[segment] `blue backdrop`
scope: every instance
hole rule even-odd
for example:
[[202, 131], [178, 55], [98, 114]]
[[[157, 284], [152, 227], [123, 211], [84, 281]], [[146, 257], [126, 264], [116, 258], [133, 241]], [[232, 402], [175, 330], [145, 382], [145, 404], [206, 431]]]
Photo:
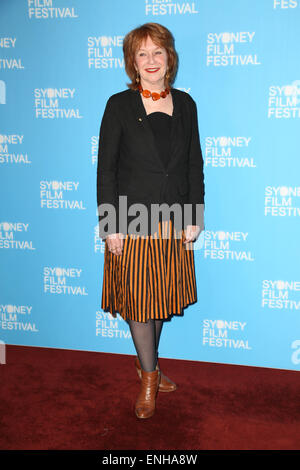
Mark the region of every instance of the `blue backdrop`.
[[0, 217], [1, 278], [0, 293], [0, 339], [9, 344], [130, 354], [135, 352], [127, 323], [119, 316], [115, 319], [101, 310], [104, 243], [98, 236], [96, 190], [96, 174], [99, 128], [106, 101], [110, 95], [125, 89], [129, 78], [125, 75], [121, 42], [128, 31], [145, 22], [160, 22], [174, 33], [180, 64], [175, 87], [190, 93], [197, 103], [201, 144], [205, 163], [205, 230], [194, 245], [196, 269], [198, 302], [184, 310], [184, 317], [175, 317], [164, 325], [159, 351], [160, 357], [300, 370], [300, 289], [299, 266], [300, 166], [299, 151], [300, 95], [300, 0], [88, 0], [0, 0], [0, 119], [1, 208]]

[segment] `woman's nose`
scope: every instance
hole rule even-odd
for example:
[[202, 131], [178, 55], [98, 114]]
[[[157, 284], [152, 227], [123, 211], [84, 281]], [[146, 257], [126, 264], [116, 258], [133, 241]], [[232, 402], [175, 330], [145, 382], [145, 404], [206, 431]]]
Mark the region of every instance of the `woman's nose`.
[[151, 54], [149, 56], [149, 63], [153, 63], [155, 58], [155, 56]]

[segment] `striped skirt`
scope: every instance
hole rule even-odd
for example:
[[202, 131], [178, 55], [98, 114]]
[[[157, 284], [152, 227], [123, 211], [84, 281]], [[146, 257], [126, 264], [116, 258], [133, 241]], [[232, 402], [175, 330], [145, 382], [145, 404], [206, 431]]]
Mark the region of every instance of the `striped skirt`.
[[159, 221], [158, 232], [148, 236], [128, 235], [123, 239], [123, 250], [121, 255], [116, 255], [109, 251], [106, 240], [105, 245], [102, 296], [101, 308], [116, 318], [117, 311], [125, 320], [129, 319], [144, 323], [150, 319], [165, 319], [174, 314], [180, 315], [185, 307], [197, 301], [197, 294], [194, 261], [193, 241], [183, 245], [185, 238], [185, 231], [176, 232], [172, 220]]

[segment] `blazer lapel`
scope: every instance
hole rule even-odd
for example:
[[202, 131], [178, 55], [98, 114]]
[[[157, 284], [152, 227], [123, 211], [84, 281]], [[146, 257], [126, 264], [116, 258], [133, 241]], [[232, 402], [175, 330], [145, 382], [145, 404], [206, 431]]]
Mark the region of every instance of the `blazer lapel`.
[[[134, 105], [134, 110], [136, 118], [139, 123], [143, 128], [145, 132], [146, 141], [145, 143], [151, 151], [154, 156], [157, 163], [162, 170], [166, 172], [166, 168], [161, 160], [155, 144], [155, 142], [152, 130], [148, 120], [145, 108], [143, 104], [142, 99], [138, 90], [132, 90], [133, 101]], [[170, 159], [168, 163], [167, 170], [171, 167], [175, 157], [176, 157], [176, 150], [178, 147], [176, 138], [178, 135], [177, 131], [180, 113], [180, 108], [177, 95], [172, 88], [171, 90], [173, 102], [173, 111], [171, 128], [170, 145]]]

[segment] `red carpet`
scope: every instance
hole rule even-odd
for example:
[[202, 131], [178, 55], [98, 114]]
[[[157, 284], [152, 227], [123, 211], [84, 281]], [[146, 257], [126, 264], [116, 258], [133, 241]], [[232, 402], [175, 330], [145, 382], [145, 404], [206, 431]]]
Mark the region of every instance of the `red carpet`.
[[166, 359], [160, 359], [160, 366], [163, 372], [177, 383], [178, 389], [174, 393], [158, 393], [156, 413], [151, 419], [139, 420], [134, 413], [135, 400], [139, 390], [139, 381], [134, 365], [135, 356], [6, 345], [6, 365], [0, 365], [1, 378], [0, 409], [1, 422], [0, 449], [31, 450], [35, 449], [54, 450], [70, 449], [75, 450], [131, 449], [162, 450], [188, 449], [193, 450], [300, 450], [300, 425], [299, 372]]

